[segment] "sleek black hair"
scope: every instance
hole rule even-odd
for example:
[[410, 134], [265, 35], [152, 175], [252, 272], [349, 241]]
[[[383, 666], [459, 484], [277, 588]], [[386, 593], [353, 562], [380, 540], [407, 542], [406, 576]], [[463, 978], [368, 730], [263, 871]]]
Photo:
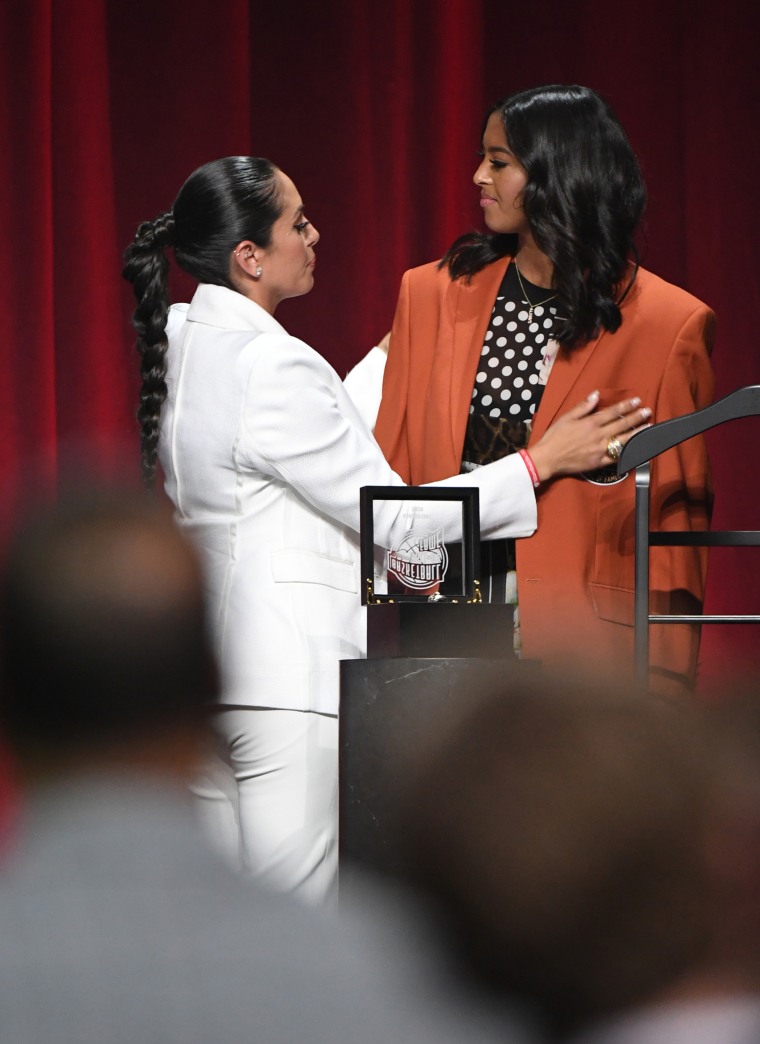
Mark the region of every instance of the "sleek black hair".
[[56, 504], [34, 508], [7, 547], [0, 585], [0, 716], [5, 732], [18, 747], [70, 751], [96, 743], [117, 745], [123, 740], [188, 723], [203, 723], [208, 706], [218, 697], [218, 678], [208, 625], [201, 567], [198, 556], [176, 527], [165, 504], [145, 493], [91, 488], [63, 493]]
[[[520, 92], [500, 101], [489, 110], [484, 125], [494, 112], [500, 114], [509, 146], [528, 174], [523, 197], [524, 214], [537, 245], [554, 265], [553, 285], [563, 319], [553, 335], [567, 349], [581, 346], [605, 330], [614, 332], [622, 322], [619, 304], [635, 277], [638, 255], [633, 237], [645, 208], [646, 192], [638, 161], [620, 124], [609, 105], [597, 93], [583, 86], [548, 85]], [[440, 267], [447, 267], [452, 278], [469, 277], [493, 261], [517, 250], [516, 234], [470, 233], [458, 238], [445, 254]]]
[[168, 287], [169, 265], [166, 250], [171, 246], [180, 267], [200, 282], [233, 288], [230, 277], [231, 252], [240, 241], [249, 240], [264, 248], [270, 244], [272, 226], [283, 211], [276, 180], [276, 167], [267, 159], [239, 156], [224, 158], [205, 164], [192, 173], [181, 188], [172, 208], [151, 221], [140, 223], [134, 240], [125, 251], [123, 276], [133, 284], [137, 304], [131, 320], [138, 334], [137, 347], [141, 357], [142, 386], [137, 414], [140, 425], [143, 473], [146, 485], [153, 486], [156, 467], [160, 411], [167, 394], [165, 357], [167, 346], [165, 330], [169, 305]]

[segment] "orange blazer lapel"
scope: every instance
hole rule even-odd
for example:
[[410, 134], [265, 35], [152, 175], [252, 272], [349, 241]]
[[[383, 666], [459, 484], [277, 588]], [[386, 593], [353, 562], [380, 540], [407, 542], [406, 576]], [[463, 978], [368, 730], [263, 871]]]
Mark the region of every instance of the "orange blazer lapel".
[[[583, 347], [570, 352], [560, 349], [551, 370], [542, 399], [534, 420], [531, 437], [531, 441], [535, 441], [541, 437], [560, 412], [564, 412], [579, 402], [584, 394], [573, 392], [583, 372], [607, 331], [603, 331], [600, 336]], [[595, 389], [589, 388], [587, 394]]]
[[[564, 412], [578, 403], [584, 396], [594, 390], [597, 385], [591, 382], [589, 387], [584, 385], [582, 391], [577, 391], [577, 386], [586, 368], [600, 344], [607, 334], [607, 330], [602, 332], [598, 337], [581, 348], [568, 353], [561, 349], [552, 368], [542, 400], [534, 421], [531, 442], [540, 438], [559, 413]], [[640, 292], [640, 283], [634, 272], [634, 279], [626, 289], [621, 302], [622, 323], [626, 331], [631, 328], [638, 304]], [[620, 337], [620, 331], [615, 336]]]
[[446, 304], [453, 330], [451, 345], [450, 373], [451, 377], [450, 394], [451, 437], [456, 451], [460, 456], [464, 440], [477, 367], [496, 296], [511, 258], [506, 257], [489, 265], [475, 275], [469, 284], [460, 279], [451, 283], [446, 295]]

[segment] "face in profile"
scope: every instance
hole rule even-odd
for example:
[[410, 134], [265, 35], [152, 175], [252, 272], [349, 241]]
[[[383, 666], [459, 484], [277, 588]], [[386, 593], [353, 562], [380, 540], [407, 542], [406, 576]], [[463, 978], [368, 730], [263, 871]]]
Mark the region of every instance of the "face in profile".
[[482, 160], [473, 177], [473, 181], [481, 189], [481, 204], [486, 225], [492, 232], [524, 234], [530, 230], [523, 209], [523, 192], [527, 182], [527, 173], [509, 147], [502, 120], [498, 112], [493, 112], [488, 120], [482, 142]]
[[294, 183], [286, 174], [278, 170], [276, 176], [282, 208], [282, 213], [272, 227], [271, 242], [266, 248], [257, 248], [256, 254], [262, 269], [260, 288], [266, 299], [266, 306], [271, 313], [280, 301], [308, 293], [313, 287], [316, 258], [314, 249], [320, 237], [318, 231], [305, 215], [303, 202]]

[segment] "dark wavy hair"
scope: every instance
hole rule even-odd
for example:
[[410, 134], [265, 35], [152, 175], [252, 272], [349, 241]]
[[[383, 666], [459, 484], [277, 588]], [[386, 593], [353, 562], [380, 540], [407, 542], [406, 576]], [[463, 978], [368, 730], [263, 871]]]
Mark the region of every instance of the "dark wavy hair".
[[267, 159], [239, 156], [220, 159], [206, 164], [195, 170], [184, 183], [171, 209], [139, 225], [134, 241], [125, 250], [123, 276], [132, 284], [137, 302], [131, 321], [138, 334], [137, 347], [140, 354], [142, 383], [137, 413], [140, 429], [143, 477], [147, 486], [152, 486], [155, 480], [160, 412], [167, 395], [165, 357], [167, 348], [166, 327], [169, 304], [169, 261], [165, 251], [173, 246], [176, 261], [183, 270], [200, 282], [234, 288], [230, 276], [231, 252], [240, 241], [249, 240], [264, 248], [270, 244], [272, 226], [282, 212], [274, 165]]
[[[620, 124], [609, 105], [592, 90], [581, 86], [548, 85], [514, 94], [492, 107], [486, 117], [499, 113], [510, 148], [527, 172], [527, 183], [522, 197], [525, 216], [537, 246], [552, 261], [554, 268], [553, 284], [563, 318], [553, 335], [568, 350], [583, 345], [604, 330], [615, 332], [622, 321], [619, 305], [634, 279], [639, 258], [633, 237], [645, 208], [646, 192], [638, 161]], [[453, 278], [468, 278], [493, 261], [517, 250], [516, 234], [470, 233], [458, 238], [440, 261]]]

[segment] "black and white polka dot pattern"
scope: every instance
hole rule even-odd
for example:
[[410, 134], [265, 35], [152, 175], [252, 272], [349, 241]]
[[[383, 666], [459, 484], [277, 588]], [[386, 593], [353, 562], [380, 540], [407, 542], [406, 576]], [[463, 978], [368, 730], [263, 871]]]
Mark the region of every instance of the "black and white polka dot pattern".
[[[485, 340], [472, 394], [470, 413], [478, 412], [493, 418], [503, 417], [515, 421], [530, 421], [537, 408], [543, 389], [539, 384], [539, 373], [557, 313], [556, 302], [551, 300], [533, 307], [533, 320], [529, 323], [529, 311], [516, 276], [514, 265], [510, 265], [495, 302]], [[535, 286], [522, 279], [532, 302], [545, 301], [548, 296], [546, 289]]]

